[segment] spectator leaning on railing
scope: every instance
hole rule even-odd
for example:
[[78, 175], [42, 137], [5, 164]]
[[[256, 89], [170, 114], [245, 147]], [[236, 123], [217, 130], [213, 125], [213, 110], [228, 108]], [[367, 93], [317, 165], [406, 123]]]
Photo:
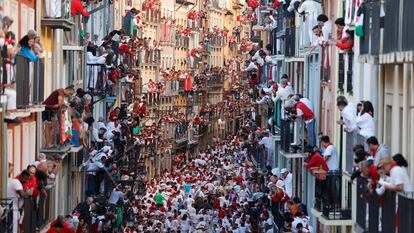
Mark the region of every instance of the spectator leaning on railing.
[[17, 233], [18, 231], [21, 205], [21, 199], [27, 197], [31, 196], [33, 193], [33, 189], [24, 189], [23, 185], [25, 185], [28, 181], [30, 177], [30, 175], [28, 171], [27, 170], [23, 170], [18, 177], [12, 179], [7, 182], [7, 198], [8, 198], [12, 199], [13, 217], [13, 233]]
[[75, 93], [74, 86], [70, 85], [64, 89], [60, 88], [52, 92], [46, 99], [43, 103], [45, 106], [45, 110], [43, 113], [42, 117], [45, 124], [45, 148], [49, 148], [53, 146], [52, 145], [54, 139], [55, 131], [57, 127], [56, 115], [59, 109], [66, 106], [65, 102], [65, 98], [71, 96]]
[[328, 171], [329, 169], [325, 161], [319, 152], [315, 151], [314, 150], [311, 146], [306, 146], [304, 149], [304, 153], [307, 158], [308, 158], [308, 162], [304, 163], [304, 166], [308, 169], [315, 167], [320, 168], [325, 171]]
[[390, 157], [388, 149], [386, 145], [384, 144], [379, 144], [379, 143], [376, 137], [369, 137], [366, 142], [371, 152], [371, 156], [367, 159], [373, 159], [375, 165], [378, 165], [381, 159], [383, 158]]
[[362, 109], [361, 114], [357, 116], [356, 121], [357, 128], [359, 129], [359, 134], [366, 138], [370, 137], [375, 136], [375, 123], [373, 118], [374, 116], [374, 109], [372, 103], [369, 101], [364, 101], [362, 105]]
[[[403, 192], [414, 192], [413, 186], [408, 174], [407, 170], [402, 167], [397, 165], [392, 159], [391, 157], [385, 157], [381, 159], [380, 158], [380, 162], [378, 166], [379, 173], [383, 175], [378, 182], [381, 186], [383, 186], [386, 191]], [[386, 178], [389, 177], [389, 179]]]
[[357, 112], [357, 108], [352, 103], [348, 103], [347, 99], [343, 96], [339, 96], [337, 99], [337, 106], [340, 112], [341, 118], [341, 119], [337, 121], [338, 124], [343, 125], [344, 125], [344, 130], [349, 133], [354, 131], [357, 127], [356, 122]]
[[35, 41], [36, 37], [36, 33], [34, 30], [30, 30], [27, 35], [24, 36], [19, 42], [18, 46], [20, 46], [20, 49], [18, 54], [24, 57], [29, 59], [30, 62], [33, 62], [38, 60], [39, 58], [36, 54], [33, 49], [34, 49]]
[[330, 137], [325, 135], [321, 137], [320, 142], [321, 145], [323, 149], [323, 156], [328, 166], [330, 172], [331, 171], [338, 170], [339, 166], [338, 162], [337, 153], [335, 146], [330, 142]]

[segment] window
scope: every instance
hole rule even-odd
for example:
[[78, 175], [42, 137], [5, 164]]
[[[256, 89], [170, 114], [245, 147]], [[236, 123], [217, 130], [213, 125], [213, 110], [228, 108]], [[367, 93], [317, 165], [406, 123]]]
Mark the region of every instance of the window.
[[353, 57], [354, 57], [352, 52], [349, 52], [348, 55], [348, 63], [347, 80], [347, 91], [348, 93], [352, 93], [353, 91]]
[[393, 145], [391, 144], [392, 130], [392, 107], [391, 105], [387, 105], [386, 107], [385, 116], [385, 133], [384, 131], [385, 141], [386, 145]]
[[338, 90], [342, 92], [343, 92], [344, 88], [345, 76], [345, 66], [344, 55], [345, 54], [341, 53], [339, 55], [338, 73]]

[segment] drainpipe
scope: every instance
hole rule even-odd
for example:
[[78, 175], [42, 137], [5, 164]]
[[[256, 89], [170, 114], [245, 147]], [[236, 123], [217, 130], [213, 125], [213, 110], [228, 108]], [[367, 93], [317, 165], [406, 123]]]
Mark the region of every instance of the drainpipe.
[[[53, 44], [53, 77], [60, 77], [58, 70], [60, 69], [59, 64], [60, 59], [58, 59], [60, 54], [58, 39], [59, 41], [60, 31], [61, 30], [53, 30], [54, 37]], [[59, 86], [58, 81], [52, 83], [52, 90], [57, 89]]]
[[0, 197], [6, 197], [7, 184], [8, 172], [8, 168], [7, 151], [7, 123], [4, 122], [4, 116], [6, 108], [5, 107], [7, 104], [7, 97], [5, 96], [1, 96], [0, 110], [4, 111], [0, 114], [0, 121], [2, 122], [1, 129], [1, 137], [2, 141], [0, 143], [2, 143], [2, 155], [4, 155], [1, 159], [1, 170], [2, 170], [1, 174], [2, 178], [1, 179], [2, 189], [2, 193], [0, 193]]

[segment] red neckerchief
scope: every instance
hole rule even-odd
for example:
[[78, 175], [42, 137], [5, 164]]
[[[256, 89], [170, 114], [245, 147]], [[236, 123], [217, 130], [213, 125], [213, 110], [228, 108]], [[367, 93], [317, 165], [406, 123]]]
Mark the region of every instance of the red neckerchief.
[[389, 174], [392, 169], [398, 165], [394, 162], [393, 162], [390, 167], [387, 173]]
[[325, 149], [329, 147], [330, 145], [334, 145], [332, 143], [328, 143], [328, 144], [325, 148]]
[[372, 155], [375, 159], [376, 152], [378, 151], [379, 145], [373, 150], [372, 151]]

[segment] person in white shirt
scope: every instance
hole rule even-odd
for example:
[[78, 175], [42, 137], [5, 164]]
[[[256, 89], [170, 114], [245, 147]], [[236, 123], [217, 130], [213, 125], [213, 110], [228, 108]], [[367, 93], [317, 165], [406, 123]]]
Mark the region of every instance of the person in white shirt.
[[108, 203], [113, 205], [117, 205], [120, 199], [121, 201], [124, 197], [124, 193], [119, 187], [115, 187], [117, 188], [114, 188], [108, 200]]
[[281, 109], [282, 113], [281, 115], [281, 119], [285, 121], [286, 117], [284, 113], [285, 103], [288, 99], [289, 96], [294, 94], [292, 87], [290, 86], [287, 78], [281, 78], [280, 83], [278, 86], [278, 88], [276, 94], [272, 96], [273, 103], [274, 102], [281, 101]]
[[390, 176], [389, 182], [385, 182], [384, 180], [380, 180], [379, 183], [380, 185], [384, 186], [385, 190], [397, 192], [412, 192], [414, 191], [412, 183], [406, 170], [403, 168], [399, 166], [393, 161], [391, 157], [386, 157], [381, 159], [377, 169], [381, 169], [385, 170], [385, 173], [389, 173], [389, 178]]
[[352, 103], [348, 103], [347, 99], [343, 96], [339, 96], [337, 99], [337, 106], [340, 112], [342, 119], [337, 121], [338, 124], [343, 125], [344, 125], [344, 130], [349, 133], [354, 131], [357, 127], [356, 121], [357, 115], [356, 110], [357, 112], [357, 108]]
[[97, 181], [96, 172], [103, 168], [106, 160], [106, 156], [102, 156], [100, 160], [96, 160], [93, 158], [92, 158], [87, 162], [85, 164], [87, 168], [86, 169], [88, 177], [88, 187], [87, 194], [90, 195], [94, 195], [96, 191]]
[[323, 156], [327, 164], [329, 171], [338, 170], [339, 165], [338, 164], [337, 153], [335, 148], [330, 142], [329, 136], [323, 135], [320, 140], [321, 145], [323, 148]]
[[271, 15], [267, 18], [266, 23], [265, 29], [269, 31], [271, 31], [277, 28], [277, 22], [272, 15]]
[[283, 181], [285, 184], [285, 193], [290, 197], [292, 197], [293, 193], [293, 185], [292, 181], [293, 177], [292, 173], [290, 173], [286, 168], [282, 168], [284, 169], [281, 169], [281, 177]]
[[15, 81], [13, 80], [8, 86], [7, 84], [4, 90], [4, 95], [8, 96], [7, 97], [7, 109], [5, 117], [5, 119], [10, 120], [15, 120], [16, 118], [14, 112], [16, 109], [16, 99], [17, 93], [15, 87]]
[[243, 70], [248, 72], [249, 71], [257, 70], [258, 68], [258, 66], [254, 63], [256, 62], [251, 61], [248, 66]]
[[317, 17], [318, 24], [321, 26], [322, 35], [325, 43], [327, 43], [332, 40], [332, 23], [326, 15], [322, 14]]
[[280, 81], [280, 83], [278, 86], [278, 87], [277, 91], [275, 95], [273, 95], [272, 100], [275, 102], [279, 100], [279, 99], [283, 101], [287, 100], [289, 96], [290, 95], [294, 94], [292, 87], [289, 85], [288, 84], [288, 80], [284, 78], [283, 77]]
[[17, 233], [19, 229], [19, 223], [18, 223], [20, 215], [19, 212], [19, 204], [20, 198], [31, 196], [33, 192], [33, 189], [29, 190], [24, 190], [23, 188], [23, 184], [25, 184], [28, 180], [30, 176], [29, 172], [27, 170], [23, 170], [20, 174], [18, 178], [12, 179], [7, 182], [7, 198], [11, 199], [12, 201], [13, 221], [12, 219], [13, 229], [13, 233]]
[[185, 200], [185, 205], [186, 203], [187, 208], [193, 205], [194, 201], [194, 198], [193, 200], [191, 193], [188, 198]]
[[291, 0], [289, 5], [287, 9], [288, 12], [293, 12], [299, 5], [301, 1], [299, 0]]
[[272, 140], [269, 136], [269, 132], [265, 132], [263, 138], [259, 141], [259, 145], [263, 145], [267, 151], [268, 154], [266, 163], [268, 163], [265, 165], [269, 165], [272, 164], [273, 159], [274, 155], [274, 152]]
[[[322, 7], [320, 3], [313, 0], [305, 0], [300, 6], [298, 9], [298, 13], [302, 14], [305, 13], [306, 15], [305, 19], [307, 24], [311, 27], [317, 24], [317, 16], [323, 13]], [[312, 30], [309, 30], [309, 37], [311, 44], [317, 39], [314, 36]]]
[[270, 96], [266, 94], [266, 92], [262, 90], [261, 92], [262, 96], [263, 97], [259, 100], [256, 100], [256, 104], [262, 104], [269, 103], [267, 102], [272, 99], [271, 98]]
[[359, 134], [366, 138], [370, 137], [375, 136], [375, 123], [373, 118], [374, 114], [373, 104], [369, 101], [364, 101], [363, 104], [362, 110], [360, 115], [356, 117], [356, 124], [358, 129], [359, 127]]
[[264, 212], [263, 217], [265, 219], [263, 223], [264, 231], [266, 233], [274, 233], [274, 224], [272, 219], [268, 213], [266, 212]]

